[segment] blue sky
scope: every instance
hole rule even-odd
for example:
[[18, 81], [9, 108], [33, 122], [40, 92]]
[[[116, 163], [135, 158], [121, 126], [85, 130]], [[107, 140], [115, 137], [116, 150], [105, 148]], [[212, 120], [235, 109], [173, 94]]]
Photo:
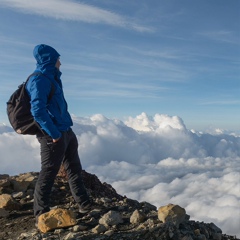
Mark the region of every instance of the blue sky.
[[0, 0], [0, 7], [0, 77], [2, 84], [0, 91], [0, 122], [8, 123], [6, 113], [6, 103], [11, 93], [35, 68], [35, 61], [32, 55], [32, 51], [35, 45], [43, 43], [53, 46], [61, 55], [61, 68], [65, 94], [69, 107], [70, 113], [79, 116], [89, 116], [100, 113], [110, 118], [118, 118], [123, 119], [129, 116], [135, 116], [144, 112], [151, 116], [157, 113], [181, 117], [188, 128], [199, 130], [211, 127], [233, 130], [239, 130], [240, 114], [239, 110], [240, 102], [240, 70], [239, 66], [240, 58], [240, 26], [240, 1], [236, 0], [203, 0], [199, 1], [185, 0], [137, 0], [133, 1], [95, 0], [82, 1], [78, 0], [43, 0], [39, 1], [15, 0]]

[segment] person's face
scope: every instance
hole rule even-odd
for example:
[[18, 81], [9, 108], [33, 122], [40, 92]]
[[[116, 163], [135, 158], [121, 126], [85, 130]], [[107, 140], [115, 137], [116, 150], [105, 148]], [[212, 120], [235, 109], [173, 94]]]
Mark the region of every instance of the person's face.
[[59, 69], [61, 64], [60, 59], [59, 57], [55, 65], [56, 68]]

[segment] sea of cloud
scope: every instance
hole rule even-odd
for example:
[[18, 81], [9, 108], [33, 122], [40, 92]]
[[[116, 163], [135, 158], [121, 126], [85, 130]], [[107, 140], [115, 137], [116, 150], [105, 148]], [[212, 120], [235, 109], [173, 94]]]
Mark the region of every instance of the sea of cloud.
[[[73, 116], [74, 124], [73, 128], [79, 142], [79, 152], [83, 168], [90, 173], [96, 174], [101, 181], [109, 183], [121, 194], [140, 201], [147, 201], [158, 207], [171, 203], [184, 207], [193, 220], [208, 222], [213, 222], [222, 229], [224, 233], [240, 236], [240, 209], [239, 205], [240, 195], [240, 137], [238, 133], [225, 132], [219, 129], [206, 133], [187, 129], [181, 117], [158, 114], [152, 117], [144, 113], [135, 117], [130, 117], [124, 121], [116, 119], [110, 119], [100, 114], [86, 118], [82, 118]], [[32, 171], [40, 171], [39, 143], [35, 137], [18, 135], [13, 132], [11, 128], [0, 124], [0, 131], [1, 173], [6, 173], [12, 175]]]

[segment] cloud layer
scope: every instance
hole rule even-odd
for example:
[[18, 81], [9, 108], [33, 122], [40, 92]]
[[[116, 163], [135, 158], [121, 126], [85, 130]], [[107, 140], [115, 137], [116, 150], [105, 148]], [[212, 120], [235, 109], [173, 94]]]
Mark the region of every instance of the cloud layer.
[[[240, 177], [239, 173], [240, 151], [240, 137], [232, 134], [225, 134], [218, 130], [214, 133], [200, 133], [188, 129], [180, 117], [157, 114], [152, 117], [143, 113], [135, 117], [130, 117], [124, 122], [117, 119], [109, 119], [100, 114], [85, 118], [74, 117], [74, 129], [79, 141], [79, 152], [84, 169], [97, 175], [101, 180], [109, 183], [121, 194], [142, 201], [150, 202], [158, 207], [170, 203], [178, 204], [185, 208], [191, 219], [208, 222], [213, 222], [222, 229], [224, 233], [240, 235], [239, 228], [239, 202], [240, 196], [239, 187]], [[7, 173], [11, 175], [31, 171], [39, 171], [40, 166], [39, 159], [39, 144], [33, 136], [21, 136], [14, 133], [4, 125], [0, 125], [1, 173]]]

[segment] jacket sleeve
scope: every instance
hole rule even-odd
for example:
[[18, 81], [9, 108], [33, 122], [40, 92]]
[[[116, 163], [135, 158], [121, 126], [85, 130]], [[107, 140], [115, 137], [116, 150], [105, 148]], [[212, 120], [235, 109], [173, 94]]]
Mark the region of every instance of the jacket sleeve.
[[39, 124], [42, 129], [49, 135], [54, 139], [57, 139], [61, 137], [61, 133], [54, 124], [49, 114], [47, 109], [48, 99], [51, 89], [51, 81], [41, 76], [35, 76], [30, 82], [30, 84], [27, 84], [27, 89], [31, 99], [30, 104], [31, 102], [31, 112], [34, 118]]

